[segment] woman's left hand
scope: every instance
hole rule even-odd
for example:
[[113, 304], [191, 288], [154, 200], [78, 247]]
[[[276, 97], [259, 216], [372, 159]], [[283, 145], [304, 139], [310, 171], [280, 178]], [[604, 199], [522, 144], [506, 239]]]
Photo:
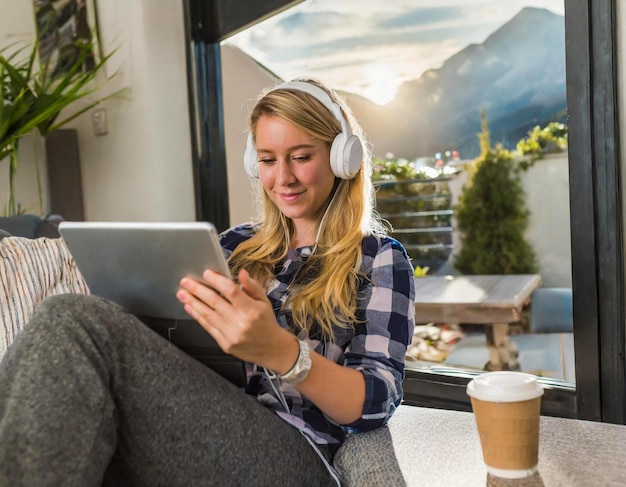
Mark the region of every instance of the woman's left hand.
[[247, 271], [241, 270], [238, 276], [240, 285], [218, 273], [208, 270], [203, 273], [204, 283], [188, 276], [181, 280], [181, 287], [176, 296], [184, 305], [185, 311], [210, 333], [223, 351], [236, 356], [242, 360], [266, 367], [278, 373], [284, 373], [289, 370], [297, 358], [299, 350], [295, 336], [278, 325], [271, 305], [262, 286], [249, 275]]
[[[257, 364], [283, 376], [292, 367], [299, 355], [299, 346], [295, 336], [278, 325], [271, 305], [262, 286], [243, 269], [238, 276], [241, 287], [228, 278], [207, 270], [203, 275], [206, 284], [192, 278], [184, 278], [181, 282], [181, 289], [177, 294], [178, 299], [184, 304], [185, 310], [211, 334], [223, 350], [245, 361]], [[360, 371], [337, 364], [312, 351], [311, 356], [313, 364], [307, 379], [295, 386], [330, 417], [340, 424], [348, 424], [361, 417], [365, 395], [365, 379]]]

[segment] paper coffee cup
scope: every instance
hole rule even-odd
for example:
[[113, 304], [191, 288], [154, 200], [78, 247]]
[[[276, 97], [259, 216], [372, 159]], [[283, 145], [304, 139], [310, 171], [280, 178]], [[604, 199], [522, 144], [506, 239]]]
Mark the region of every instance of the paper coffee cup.
[[488, 472], [495, 476], [505, 478], [524, 478], [532, 475], [537, 471], [541, 396], [544, 390], [533, 375], [519, 372], [502, 371], [482, 374], [471, 381], [467, 387], [467, 392], [470, 397], [480, 438], [483, 456]]

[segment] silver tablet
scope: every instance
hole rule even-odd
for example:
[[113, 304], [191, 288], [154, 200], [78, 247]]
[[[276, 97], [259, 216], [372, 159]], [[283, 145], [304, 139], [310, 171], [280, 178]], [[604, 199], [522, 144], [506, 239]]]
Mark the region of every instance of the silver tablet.
[[121, 305], [134, 315], [168, 319], [191, 319], [175, 296], [182, 276], [200, 277], [205, 269], [211, 269], [230, 277], [230, 272], [221, 247], [216, 229], [210, 222], [79, 222], [64, 221], [59, 226], [59, 230], [69, 249], [92, 294], [104, 297]]

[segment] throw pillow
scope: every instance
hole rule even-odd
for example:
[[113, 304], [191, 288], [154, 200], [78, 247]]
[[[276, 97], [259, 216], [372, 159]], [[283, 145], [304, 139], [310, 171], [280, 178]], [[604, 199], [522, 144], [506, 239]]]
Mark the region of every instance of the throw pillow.
[[67, 293], [76, 293], [89, 294], [89, 290], [72, 257], [63, 239], [45, 237], [33, 239], [22, 237], [9, 236], [0, 240], [0, 325], [0, 359], [17, 334], [27, 323], [39, 304], [49, 296]]

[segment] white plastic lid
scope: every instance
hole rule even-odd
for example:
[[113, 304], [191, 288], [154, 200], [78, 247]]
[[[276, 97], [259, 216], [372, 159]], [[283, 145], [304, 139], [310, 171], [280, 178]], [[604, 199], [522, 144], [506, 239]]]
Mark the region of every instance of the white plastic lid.
[[479, 400], [494, 402], [513, 402], [533, 399], [542, 395], [544, 391], [542, 386], [537, 381], [536, 376], [527, 373], [508, 371], [498, 371], [485, 373], [477, 377], [470, 382], [467, 387], [467, 394]]

